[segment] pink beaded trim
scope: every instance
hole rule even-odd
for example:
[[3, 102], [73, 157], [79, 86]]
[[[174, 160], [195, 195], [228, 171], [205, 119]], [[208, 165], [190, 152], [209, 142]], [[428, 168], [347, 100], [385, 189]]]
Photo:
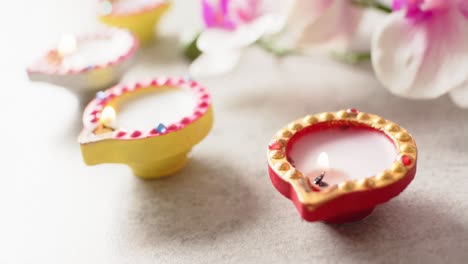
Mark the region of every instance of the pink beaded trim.
[[89, 65], [81, 68], [73, 69], [63, 69], [60, 65], [56, 66], [53, 65], [48, 62], [46, 56], [52, 52], [56, 52], [56, 48], [50, 50], [37, 62], [32, 66], [27, 68], [28, 74], [40, 73], [50, 75], [76, 75], [85, 73], [96, 70], [101, 69], [112, 67], [125, 61], [131, 57], [135, 53], [139, 46], [139, 42], [137, 38], [130, 31], [118, 29], [113, 29], [105, 31], [92, 34], [88, 34], [76, 37], [78, 42], [82, 42], [91, 40], [96, 39], [109, 38], [116, 31], [120, 31], [126, 33], [131, 39], [132, 43], [128, 49], [123, 54], [112, 60], [108, 62], [101, 64]]
[[93, 127], [94, 129], [98, 126], [102, 110], [114, 99], [127, 93], [130, 93], [142, 89], [146, 89], [152, 87], [178, 87], [185, 86], [197, 96], [197, 104], [194, 110], [190, 116], [187, 116], [176, 122], [171, 124], [165, 124], [165, 132], [158, 132], [156, 128], [145, 131], [139, 130], [127, 131], [116, 129], [109, 138], [120, 139], [139, 139], [163, 135], [183, 129], [200, 118], [207, 112], [211, 105], [211, 97], [206, 88], [200, 85], [196, 82], [192, 80], [187, 80], [183, 78], [171, 78], [161, 77], [155, 79], [134, 83], [129, 85], [119, 84], [102, 92], [101, 91], [103, 98], [95, 98], [89, 103], [84, 112], [83, 121], [85, 127]]
[[[145, 6], [141, 7], [141, 8], [129, 11], [123, 10], [122, 9], [112, 10], [110, 14], [102, 14], [98, 12], [99, 15], [105, 17], [123, 17], [136, 15], [144, 13], [158, 8], [169, 3], [167, 0], [154, 0], [153, 3], [149, 3]], [[107, 0], [99, 0], [99, 5], [103, 2], [109, 2], [111, 5], [113, 1]], [[114, 2], [118, 2], [118, 0], [117, 1]]]

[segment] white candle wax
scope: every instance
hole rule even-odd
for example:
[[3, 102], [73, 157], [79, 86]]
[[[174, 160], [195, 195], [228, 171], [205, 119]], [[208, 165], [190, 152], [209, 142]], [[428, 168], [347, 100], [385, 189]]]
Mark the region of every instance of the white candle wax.
[[[61, 63], [63, 68], [68, 69], [79, 69], [90, 66], [97, 65], [102, 65], [115, 60], [126, 53], [130, 49], [133, 44], [133, 40], [127, 33], [121, 32], [114, 32], [108, 36], [104, 36], [81, 40], [77, 40], [73, 47], [73, 43], [69, 35], [65, 35], [60, 41], [58, 47], [59, 51], [63, 57]], [[60, 51], [65, 49], [66, 52]]]
[[192, 115], [196, 106], [197, 99], [193, 93], [185, 89], [172, 87], [167, 87], [165, 88], [157, 88], [140, 96], [137, 95], [123, 102], [118, 108], [117, 121], [120, 127], [138, 129], [147, 129], [156, 127], [160, 122], [166, 126], [179, 121], [188, 116]]
[[[329, 186], [340, 183], [349, 179], [360, 179], [373, 176], [391, 166], [396, 157], [397, 153], [395, 146], [385, 135], [371, 130], [355, 127], [350, 127], [346, 129], [338, 128], [331, 128], [312, 132], [303, 136], [296, 141], [292, 147], [289, 155], [296, 168], [309, 177], [312, 183], [317, 176], [323, 171], [327, 173], [323, 179]], [[329, 161], [328, 165], [324, 165], [319, 157], [321, 153], [327, 156]]]

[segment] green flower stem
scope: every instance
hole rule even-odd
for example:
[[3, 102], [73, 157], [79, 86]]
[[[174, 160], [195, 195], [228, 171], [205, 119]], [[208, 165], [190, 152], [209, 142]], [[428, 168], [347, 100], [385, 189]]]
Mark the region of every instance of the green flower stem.
[[282, 48], [275, 45], [271, 42], [266, 40], [261, 39], [256, 42], [257, 45], [267, 52], [279, 57], [295, 54], [297, 53], [297, 51], [292, 49]]
[[350, 64], [357, 64], [371, 59], [371, 53], [369, 52], [350, 52], [344, 53], [332, 52], [331, 55], [334, 59]]
[[[289, 48], [283, 48], [279, 46], [274, 44], [274, 42], [263, 39], [260, 39], [255, 43], [260, 47], [267, 52], [274, 55], [278, 57], [282, 57], [290, 55], [303, 55], [300, 50], [297, 50]], [[338, 52], [331, 52], [331, 57], [339, 61], [350, 64], [357, 64], [371, 59], [371, 52], [346, 52], [342, 53]], [[194, 61], [197, 57], [201, 55], [201, 51], [197, 47], [196, 43], [198, 39], [199, 35], [197, 35], [193, 40], [184, 47], [184, 55], [190, 62]]]
[[351, 0], [352, 3], [359, 6], [364, 7], [373, 8], [386, 13], [390, 13], [392, 12], [392, 8], [376, 0]]

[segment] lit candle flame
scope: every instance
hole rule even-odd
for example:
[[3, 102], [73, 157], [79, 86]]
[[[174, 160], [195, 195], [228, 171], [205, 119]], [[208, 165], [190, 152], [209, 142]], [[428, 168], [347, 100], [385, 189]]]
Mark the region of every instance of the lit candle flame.
[[65, 35], [64, 35], [60, 38], [57, 49], [60, 56], [64, 57], [65, 56], [72, 54], [76, 50], [77, 46], [77, 42], [76, 37], [72, 34], [67, 34]]
[[106, 106], [101, 113], [100, 123], [105, 126], [111, 126], [111, 125], [114, 121], [116, 117], [116, 113], [113, 107], [111, 106]]
[[330, 167], [329, 161], [329, 157], [328, 157], [327, 153], [323, 152], [321, 152], [318, 157], [317, 159], [317, 163], [320, 168], [321, 169], [325, 171], [329, 169]]

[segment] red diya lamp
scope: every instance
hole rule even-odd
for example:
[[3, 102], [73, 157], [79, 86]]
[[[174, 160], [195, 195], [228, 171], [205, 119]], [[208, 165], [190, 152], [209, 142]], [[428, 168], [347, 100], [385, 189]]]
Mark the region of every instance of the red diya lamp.
[[206, 88], [193, 81], [182, 78], [161, 78], [128, 84], [120, 84], [97, 94], [95, 99], [91, 101], [85, 109], [83, 115], [83, 130], [79, 137], [79, 141], [83, 158], [86, 164], [91, 165], [106, 163], [118, 163], [128, 165], [138, 177], [145, 179], [155, 179], [171, 175], [183, 168], [188, 160], [188, 154], [192, 148], [206, 137], [213, 125], [213, 113], [211, 103], [211, 97]]
[[109, 29], [102, 31], [78, 36], [71, 34], [63, 35], [60, 39], [55, 47], [51, 49], [43, 55], [32, 65], [27, 70], [28, 75], [30, 80], [50, 83], [67, 88], [78, 96], [82, 101], [87, 102], [98, 90], [109, 87], [118, 82], [123, 74], [131, 65], [133, 56], [138, 47], [138, 41], [129, 31], [117, 29]]
[[268, 148], [268, 169], [271, 180], [277, 190], [292, 201], [303, 218], [308, 221], [321, 221], [331, 223], [343, 223], [359, 221], [369, 215], [377, 205], [384, 203], [398, 195], [410, 184], [416, 174], [417, 147], [413, 138], [406, 130], [395, 123], [375, 115], [358, 111], [354, 109], [335, 112], [327, 112], [308, 116], [291, 123], [276, 134]]

